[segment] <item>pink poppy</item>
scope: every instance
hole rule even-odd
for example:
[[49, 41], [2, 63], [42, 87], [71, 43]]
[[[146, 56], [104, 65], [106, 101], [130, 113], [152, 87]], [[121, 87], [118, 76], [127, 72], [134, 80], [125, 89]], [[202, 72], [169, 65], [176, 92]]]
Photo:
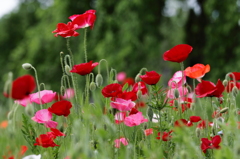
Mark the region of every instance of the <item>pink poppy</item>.
[[130, 127], [136, 126], [142, 124], [140, 123], [148, 122], [148, 119], [145, 119], [142, 114], [142, 112], [138, 112], [138, 113], [131, 115], [125, 118], [124, 123], [126, 125]]
[[171, 88], [176, 88], [180, 87], [184, 84], [186, 83], [186, 77], [184, 73], [184, 76], [182, 71], [178, 71], [176, 72], [175, 72], [171, 79], [168, 81], [168, 86]]
[[138, 82], [134, 84], [132, 90], [132, 91], [137, 93], [137, 92], [139, 89], [142, 93], [142, 95], [148, 94], [146, 93], [148, 92], [146, 84], [143, 82]]
[[39, 92], [34, 93], [30, 95], [30, 101], [35, 103], [40, 104], [40, 100], [41, 102], [41, 104], [49, 103], [53, 101], [55, 98], [56, 94], [57, 93], [52, 91], [52, 90], [42, 90], [44, 91], [40, 91], [40, 98], [39, 96]]
[[121, 143], [125, 146], [129, 145], [128, 144], [128, 143], [127, 139], [122, 137], [122, 138], [117, 139], [113, 142], [115, 142], [115, 146], [116, 148], [120, 148], [121, 144]]
[[179, 98], [181, 98], [185, 96], [186, 94], [187, 96], [188, 91], [186, 87], [177, 87], [179, 88], [169, 89], [167, 92], [167, 97], [171, 99], [177, 98], [175, 96], [175, 91], [176, 89], [179, 93]]
[[149, 135], [153, 134], [153, 129], [151, 128], [147, 129], [145, 129], [144, 132], [145, 136], [149, 136]]
[[112, 107], [113, 108], [117, 109], [121, 111], [130, 111], [135, 105], [135, 103], [130, 100], [125, 100], [120, 98], [116, 98], [116, 100], [111, 102], [110, 104]]
[[37, 111], [34, 117], [30, 118], [36, 122], [41, 123], [43, 123], [46, 127], [51, 128], [56, 128], [58, 124], [57, 122], [51, 120], [52, 118], [52, 113], [47, 110], [49, 109], [44, 109]]
[[126, 116], [126, 112], [119, 112], [115, 114], [115, 122], [116, 124], [120, 124], [120, 123], [124, 122], [124, 120]]

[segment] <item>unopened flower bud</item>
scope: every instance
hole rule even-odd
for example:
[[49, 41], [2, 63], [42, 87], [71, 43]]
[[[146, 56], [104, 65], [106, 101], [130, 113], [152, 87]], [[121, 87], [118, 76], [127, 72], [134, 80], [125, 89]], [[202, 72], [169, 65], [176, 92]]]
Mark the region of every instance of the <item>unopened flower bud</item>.
[[92, 92], [93, 91], [96, 89], [96, 84], [93, 82], [91, 82], [89, 88]]
[[69, 65], [65, 65], [65, 73], [70, 76], [71, 74], [70, 70], [71, 70], [70, 66]]
[[140, 90], [138, 90], [137, 93], [137, 98], [140, 99], [141, 99], [142, 95], [142, 91]]
[[225, 80], [222, 81], [224, 82], [222, 82], [225, 88], [228, 84], [228, 82], [225, 78]]
[[174, 89], [174, 94], [175, 98], [179, 98], [179, 93], [178, 89]]
[[8, 113], [7, 117], [9, 121], [13, 119], [14, 111], [15, 110], [12, 110]]
[[28, 104], [25, 108], [25, 112], [27, 115], [32, 116], [34, 115], [34, 109], [32, 104]]
[[32, 69], [32, 65], [29, 63], [26, 63], [22, 64], [23, 69], [27, 70], [31, 70]]
[[137, 74], [136, 78], [135, 76], [135, 82], [140, 82], [141, 81], [140, 74]]
[[238, 94], [238, 92], [239, 92], [237, 87], [235, 85], [232, 90], [233, 95], [235, 98]]
[[226, 107], [222, 109], [221, 108], [220, 113], [224, 113], [228, 111], [229, 109], [230, 108]]
[[96, 83], [97, 87], [100, 87], [101, 86], [103, 82], [103, 78], [101, 74], [97, 74], [96, 79]]

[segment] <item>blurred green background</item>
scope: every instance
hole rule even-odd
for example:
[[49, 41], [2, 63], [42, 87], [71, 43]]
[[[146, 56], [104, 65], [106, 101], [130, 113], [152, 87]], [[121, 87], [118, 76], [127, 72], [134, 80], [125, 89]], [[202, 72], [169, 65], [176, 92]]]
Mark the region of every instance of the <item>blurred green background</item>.
[[[7, 77], [8, 72], [12, 72], [14, 79], [21, 75], [28, 74], [33, 74], [33, 71], [27, 71], [22, 69], [21, 65], [27, 62], [32, 64], [38, 71], [39, 81], [45, 83], [54, 90], [58, 92], [62, 75], [59, 52], [62, 51], [67, 54], [66, 39], [61, 37], [54, 37], [52, 31], [56, 29], [57, 23], [66, 23], [69, 21], [68, 17], [74, 14], [81, 14], [90, 9], [95, 9], [97, 17], [93, 30], [88, 29], [87, 49], [88, 47], [88, 59], [96, 62], [104, 58], [109, 62], [109, 66], [119, 71], [125, 71], [129, 77], [135, 77], [139, 70], [144, 67], [157, 72], [163, 74], [162, 78], [166, 81], [171, 77], [174, 72], [180, 70], [180, 64], [163, 61], [162, 56], [165, 51], [178, 44], [185, 43], [193, 46], [193, 51], [184, 63], [185, 67], [193, 65], [197, 63], [210, 64], [211, 70], [203, 79], [211, 80], [215, 83], [218, 78], [223, 79], [226, 73], [231, 72], [240, 72], [240, 0], [134, 0], [45, 0], [21, 0], [18, 9], [4, 16], [0, 20], [0, 49], [1, 53], [0, 64], [1, 83], [0, 88], [2, 90]], [[70, 38], [70, 45], [73, 52], [76, 64], [84, 62], [83, 39], [83, 30], [77, 30], [82, 35]]]

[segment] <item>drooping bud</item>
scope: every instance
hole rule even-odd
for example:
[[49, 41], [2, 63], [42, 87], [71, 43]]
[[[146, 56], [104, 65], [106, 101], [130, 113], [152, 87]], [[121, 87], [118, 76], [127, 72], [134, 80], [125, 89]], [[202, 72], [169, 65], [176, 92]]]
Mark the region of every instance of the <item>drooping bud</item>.
[[25, 108], [25, 113], [30, 116], [33, 116], [34, 114], [34, 109], [32, 104], [27, 104], [27, 106]]
[[96, 83], [97, 87], [100, 87], [101, 86], [103, 82], [103, 78], [101, 74], [97, 74], [96, 79]]
[[12, 110], [8, 113], [7, 117], [10, 122], [13, 118], [14, 114], [14, 110]]
[[137, 98], [140, 99], [141, 99], [142, 95], [142, 91], [140, 90], [138, 90], [137, 93]]
[[141, 81], [141, 77], [140, 79], [141, 74], [138, 73], [135, 78], [135, 81], [136, 83]]
[[228, 83], [229, 82], [225, 79], [226, 80], [222, 80], [224, 81], [222, 82], [225, 88], [226, 86], [227, 88]]
[[32, 69], [32, 65], [29, 63], [26, 63], [22, 64], [23, 69], [27, 70], [31, 70]]
[[92, 92], [93, 91], [96, 89], [96, 85], [95, 82], [91, 82], [89, 88]]
[[236, 98], [237, 94], [238, 96], [238, 92], [239, 92], [237, 87], [235, 85], [232, 90], [232, 93], [235, 98]]
[[147, 110], [147, 115], [149, 119], [149, 121], [152, 121], [153, 117], [153, 112], [152, 108], [148, 107]]
[[70, 70], [71, 70], [70, 66], [69, 65], [65, 65], [65, 73], [70, 76], [71, 74]]

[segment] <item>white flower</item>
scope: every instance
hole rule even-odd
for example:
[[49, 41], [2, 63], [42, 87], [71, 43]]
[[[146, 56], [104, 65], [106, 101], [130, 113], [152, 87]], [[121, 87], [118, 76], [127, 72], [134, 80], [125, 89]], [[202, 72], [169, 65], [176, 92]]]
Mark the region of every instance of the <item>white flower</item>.
[[32, 155], [26, 156], [23, 158], [21, 159], [41, 159], [41, 154], [37, 155]]

